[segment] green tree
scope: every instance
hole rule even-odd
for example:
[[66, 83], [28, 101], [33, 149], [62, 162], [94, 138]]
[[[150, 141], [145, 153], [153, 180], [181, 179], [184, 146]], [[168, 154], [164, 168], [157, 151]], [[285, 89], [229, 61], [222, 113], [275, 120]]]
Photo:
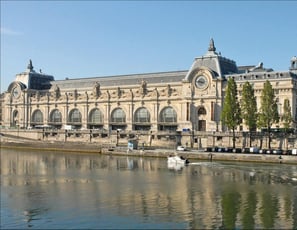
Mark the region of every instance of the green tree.
[[288, 130], [291, 126], [292, 122], [292, 118], [290, 102], [289, 99], [286, 99], [284, 100], [283, 113], [281, 117], [281, 121], [283, 122], [283, 126], [285, 130], [285, 135], [286, 145], [286, 149], [288, 146], [288, 139], [287, 141]]
[[245, 85], [244, 83], [242, 91], [241, 108], [241, 116], [244, 121], [245, 124], [248, 128], [249, 129], [250, 141], [249, 145], [251, 146], [251, 131], [255, 131], [257, 126], [257, 105], [256, 98], [254, 94], [254, 90], [252, 86], [249, 82], [245, 82]]
[[235, 81], [231, 76], [228, 80], [225, 99], [224, 100], [223, 109], [221, 115], [221, 117], [222, 123], [228, 127], [228, 129], [232, 130], [232, 134], [233, 148], [235, 148], [235, 130], [240, 123], [241, 123], [241, 119], [240, 106], [238, 100], [237, 91], [237, 87]]
[[264, 87], [261, 96], [261, 104], [260, 111], [258, 117], [258, 127], [261, 128], [267, 128], [268, 136], [268, 148], [271, 148], [271, 135], [270, 137], [271, 131], [271, 127], [274, 123], [278, 123], [279, 119], [279, 116], [277, 108], [277, 103], [276, 103], [274, 91], [270, 82], [268, 80], [264, 83]]
[[285, 129], [286, 130], [290, 128], [291, 127], [292, 119], [291, 108], [289, 99], [286, 99], [284, 100], [283, 113], [281, 117], [281, 121], [283, 122], [283, 126]]

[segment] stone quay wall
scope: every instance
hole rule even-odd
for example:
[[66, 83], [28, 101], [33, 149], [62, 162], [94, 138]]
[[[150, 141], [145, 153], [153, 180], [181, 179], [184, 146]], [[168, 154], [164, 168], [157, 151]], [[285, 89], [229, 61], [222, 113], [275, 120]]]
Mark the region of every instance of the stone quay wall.
[[[17, 137], [48, 142], [52, 141], [69, 142], [73, 142], [96, 143], [104, 145], [127, 146], [129, 139], [136, 139], [138, 143], [138, 147], [157, 147], [175, 149], [178, 145], [182, 145], [191, 149], [199, 150], [211, 147], [232, 147], [232, 133], [226, 132], [159, 132], [155, 133], [138, 131], [132, 132], [122, 132], [113, 131], [109, 133], [96, 130], [40, 130], [12, 129], [1, 129], [1, 134], [12, 135]], [[287, 136], [280, 134], [271, 134], [271, 148], [276, 149], [281, 149], [283, 150], [297, 148], [297, 134], [291, 134]], [[250, 147], [250, 137], [248, 133], [237, 132], [236, 135], [236, 148], [246, 148]], [[251, 141], [251, 146], [256, 146], [260, 148], [267, 149], [268, 147], [268, 136], [257, 133], [259, 135], [253, 135]]]
[[292, 155], [258, 154], [214, 152], [207, 152], [196, 149], [192, 149], [189, 151], [177, 151], [172, 146], [167, 148], [162, 145], [162, 148], [154, 147], [147, 147], [135, 149], [136, 150], [127, 151], [127, 142], [119, 142], [118, 146], [115, 147], [107, 142], [102, 143], [93, 141], [89, 142], [82, 139], [70, 138], [66, 141], [40, 139], [44, 133], [40, 132], [28, 132], [31, 134], [24, 137], [21, 136], [26, 132], [15, 133], [20, 135], [11, 135], [15, 132], [7, 132], [3, 133], [1, 130], [1, 148], [5, 148], [35, 151], [47, 151], [59, 153], [60, 152], [67, 152], [79, 154], [101, 154], [118, 155], [144, 157], [158, 157], [165, 158], [170, 155], [174, 154], [181, 155], [187, 158], [192, 162], [203, 160], [204, 161], [234, 161], [270, 163], [274, 163], [297, 164], [297, 155]]

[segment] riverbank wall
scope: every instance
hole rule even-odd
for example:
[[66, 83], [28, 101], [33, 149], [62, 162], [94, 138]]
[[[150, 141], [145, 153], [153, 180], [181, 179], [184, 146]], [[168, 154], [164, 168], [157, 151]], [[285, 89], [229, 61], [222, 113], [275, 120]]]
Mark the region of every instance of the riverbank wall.
[[[85, 144], [99, 144], [103, 145], [107, 143], [117, 145], [127, 145], [129, 139], [136, 139], [139, 146], [159, 148], [175, 148], [180, 145], [193, 149], [203, 149], [211, 147], [228, 147], [232, 146], [232, 132], [206, 132], [202, 131], [196, 132], [187, 131], [185, 132], [161, 131], [155, 132], [139, 131], [129, 132], [113, 130], [110, 132], [105, 131], [88, 129], [89, 130], [67, 130], [27, 129], [6, 129], [2, 128], [0, 132], [6, 136], [13, 136], [21, 138], [29, 138], [32, 140], [46, 142], [71, 142], [69, 143], [82, 142]], [[247, 148], [251, 146], [268, 149], [268, 137], [258, 132], [251, 136], [245, 132], [236, 132], [235, 148]], [[297, 133], [286, 136], [282, 135], [282, 133], [274, 133], [271, 137], [271, 149], [281, 149], [283, 150], [297, 148]]]
[[297, 155], [277, 155], [245, 153], [236, 153], [214, 152], [207, 152], [195, 150], [185, 151], [175, 151], [175, 149], [159, 149], [155, 148], [147, 149], [127, 150], [127, 147], [123, 146], [119, 146], [111, 149], [107, 146], [104, 146], [97, 143], [89, 143], [77, 142], [73, 143], [53, 141], [49, 142], [39, 141], [33, 141], [23, 138], [1, 137], [1, 148], [16, 149], [29, 151], [47, 151], [59, 153], [60, 152], [68, 152], [78, 154], [103, 154], [123, 156], [146, 157], [154, 157], [165, 158], [170, 155], [175, 154], [182, 156], [189, 159], [192, 162], [203, 160], [204, 161], [224, 161], [270, 163], [297, 164]]

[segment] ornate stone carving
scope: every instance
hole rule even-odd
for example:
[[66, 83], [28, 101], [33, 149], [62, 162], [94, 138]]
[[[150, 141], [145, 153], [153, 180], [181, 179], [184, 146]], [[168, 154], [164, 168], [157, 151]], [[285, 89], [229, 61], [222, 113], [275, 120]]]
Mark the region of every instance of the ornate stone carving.
[[128, 95], [127, 91], [126, 93], [125, 90], [121, 90], [121, 96], [122, 98], [126, 98]]
[[54, 97], [56, 100], [59, 99], [60, 95], [61, 96], [60, 92], [60, 88], [56, 85], [55, 84], [54, 91]]
[[147, 92], [147, 82], [143, 80], [141, 82], [140, 90], [140, 94], [143, 96], [145, 96]]
[[174, 96], [178, 96], [179, 94], [179, 93], [176, 89], [172, 88], [171, 91], [171, 95]]
[[117, 96], [117, 91], [113, 90], [110, 92], [110, 97], [112, 98], [116, 98]]
[[170, 84], [168, 84], [167, 87], [167, 96], [171, 96], [172, 90]]
[[107, 90], [105, 94], [105, 97], [103, 97], [109, 100], [111, 96], [109, 90]]
[[98, 82], [96, 82], [93, 88], [93, 93], [94, 97], [98, 98], [100, 96], [101, 92], [100, 87], [100, 83]]
[[159, 97], [158, 89], [156, 87], [153, 92], [153, 96], [155, 97]]
[[39, 101], [40, 99], [40, 92], [38, 90], [35, 95], [36, 100]]
[[122, 94], [122, 92], [119, 86], [117, 89], [117, 94], [118, 98], [120, 98]]
[[129, 92], [129, 97], [132, 98], [133, 98], [134, 95], [132, 89], [130, 89]]
[[170, 84], [169, 84], [165, 87], [167, 88], [163, 88], [160, 93], [160, 96], [164, 96], [169, 97], [171, 96], [172, 90]]
[[78, 94], [77, 89], [75, 89], [73, 93], [73, 99], [76, 100], [77, 100]]

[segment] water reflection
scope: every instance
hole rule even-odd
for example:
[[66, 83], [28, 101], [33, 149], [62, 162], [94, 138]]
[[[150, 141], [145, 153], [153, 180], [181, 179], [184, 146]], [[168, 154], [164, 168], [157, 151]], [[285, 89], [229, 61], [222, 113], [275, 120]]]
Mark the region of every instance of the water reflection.
[[248, 229], [261, 228], [270, 229], [279, 228], [288, 229], [297, 228], [297, 182], [296, 165], [253, 164], [249, 163], [195, 162], [186, 167], [176, 168], [167, 165], [167, 159], [137, 158], [94, 155], [73, 155], [54, 152], [50, 153], [39, 153], [19, 152], [8, 150], [1, 150], [1, 228], [21, 228], [25, 227], [36, 228], [44, 227], [51, 228], [159, 228], [168, 228], [211, 229], [215, 228], [228, 229], [241, 228]]
[[180, 164], [169, 162], [167, 162], [167, 165], [168, 169], [178, 171], [182, 170], [185, 166], [186, 167], [184, 164]]

